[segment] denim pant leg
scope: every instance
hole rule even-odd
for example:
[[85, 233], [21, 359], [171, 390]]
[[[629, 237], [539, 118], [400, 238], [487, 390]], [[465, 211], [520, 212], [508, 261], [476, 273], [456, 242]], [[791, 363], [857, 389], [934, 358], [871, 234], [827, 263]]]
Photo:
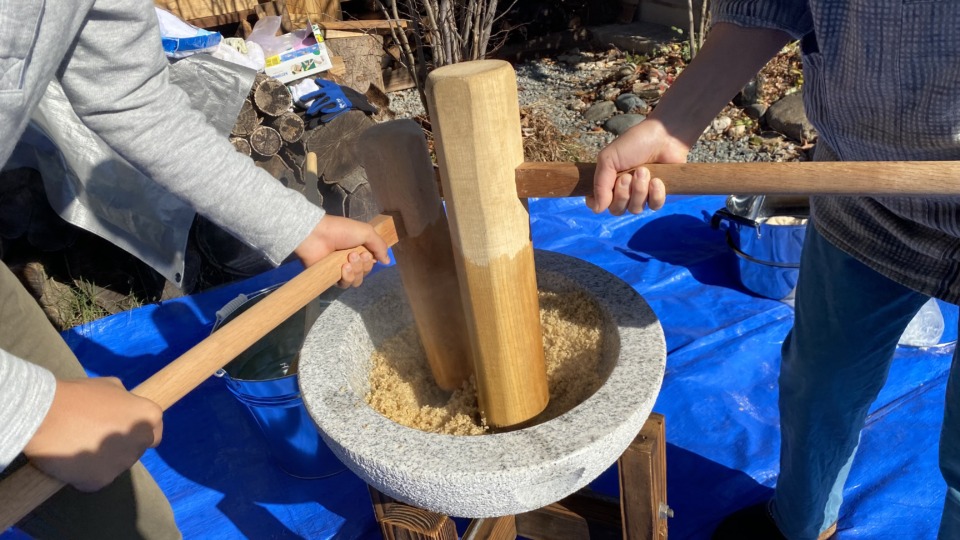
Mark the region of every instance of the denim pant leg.
[[938, 536], [939, 540], [954, 540], [960, 537], [960, 422], [960, 374], [960, 346], [955, 350], [947, 385], [945, 411], [940, 440], [939, 459], [940, 469], [947, 485], [947, 491]]
[[842, 491], [867, 413], [884, 383], [900, 336], [914, 315], [929, 298], [887, 279], [829, 243], [810, 225], [805, 238], [796, 298], [795, 323], [783, 346], [780, 378], [781, 468], [772, 505], [773, 515], [782, 532], [791, 540], [812, 539], [837, 520]]

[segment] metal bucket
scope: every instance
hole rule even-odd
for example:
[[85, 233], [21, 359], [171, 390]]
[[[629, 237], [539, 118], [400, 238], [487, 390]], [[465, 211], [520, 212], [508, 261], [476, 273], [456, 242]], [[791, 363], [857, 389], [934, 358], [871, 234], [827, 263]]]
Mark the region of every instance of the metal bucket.
[[[800, 259], [806, 228], [806, 221], [809, 217], [809, 206], [805, 199], [770, 199], [762, 197], [738, 197], [732, 196], [727, 199], [726, 208], [718, 210], [713, 216], [711, 224], [715, 229], [726, 228], [726, 241], [729, 248], [737, 255], [740, 281], [746, 289], [762, 297], [780, 300], [791, 296], [798, 282]], [[802, 220], [803, 224], [780, 224], [774, 218], [793, 218], [798, 222]]]
[[[298, 386], [297, 365], [306, 332], [326, 305], [334, 299], [325, 295], [313, 301], [252, 346], [215, 374], [223, 379], [228, 389], [250, 412], [265, 438], [272, 455], [279, 467], [291, 476], [308, 479], [322, 478], [342, 472], [346, 468], [331, 452], [324, 442], [303, 404]], [[249, 296], [240, 295], [218, 311], [214, 331], [250, 307], [273, 289], [268, 289]]]

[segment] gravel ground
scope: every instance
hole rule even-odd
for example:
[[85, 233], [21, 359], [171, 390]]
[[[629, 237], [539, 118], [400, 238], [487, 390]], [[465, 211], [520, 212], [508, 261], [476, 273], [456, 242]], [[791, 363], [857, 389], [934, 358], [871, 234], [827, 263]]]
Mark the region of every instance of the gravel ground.
[[[582, 112], [587, 106], [579, 95], [599, 90], [615, 71], [624, 64], [625, 60], [607, 60], [602, 57], [576, 64], [548, 59], [535, 60], [516, 65], [520, 105], [538, 110], [550, 118], [562, 133], [576, 136], [588, 154], [594, 154], [611, 142], [615, 136], [586, 121]], [[687, 156], [690, 162], [781, 161], [795, 159], [798, 150], [794, 144], [779, 137], [769, 138], [767, 144], [751, 144], [749, 135], [736, 138], [714, 132], [711, 136], [703, 136]], [[425, 114], [415, 89], [390, 93], [390, 107], [400, 119]]]

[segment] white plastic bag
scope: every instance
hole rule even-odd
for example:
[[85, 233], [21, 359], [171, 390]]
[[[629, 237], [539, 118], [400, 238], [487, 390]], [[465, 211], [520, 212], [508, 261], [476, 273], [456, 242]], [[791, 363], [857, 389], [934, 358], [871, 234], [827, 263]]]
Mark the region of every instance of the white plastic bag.
[[926, 347], [938, 345], [945, 329], [944, 318], [936, 299], [931, 298], [919, 311], [910, 322], [899, 340], [900, 345], [916, 347]]
[[257, 43], [249, 42], [246, 43], [246, 53], [242, 52], [230, 45], [224, 40], [212, 54], [216, 58], [259, 71], [263, 70], [265, 66], [265, 57], [262, 49]]
[[267, 16], [257, 21], [250, 34], [247, 39], [247, 43], [251, 42], [259, 44], [266, 58], [294, 48], [298, 46], [310, 32], [306, 28], [280, 36], [275, 35], [281, 26], [281, 17], [277, 16]]

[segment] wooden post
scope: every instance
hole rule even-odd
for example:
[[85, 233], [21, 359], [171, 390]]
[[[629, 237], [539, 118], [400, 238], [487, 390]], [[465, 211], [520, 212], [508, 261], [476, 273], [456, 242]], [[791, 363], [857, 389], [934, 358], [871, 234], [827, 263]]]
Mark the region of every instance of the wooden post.
[[667, 503], [666, 485], [665, 440], [665, 416], [652, 412], [640, 433], [620, 458], [618, 462], [621, 498], [621, 508], [623, 524], [623, 539], [628, 540], [665, 540], [667, 536], [667, 519], [673, 515]]
[[363, 165], [376, 199], [386, 212], [399, 212], [406, 236], [393, 249], [407, 298], [413, 313], [417, 329], [435, 380], [444, 390], [456, 390], [467, 380], [473, 371], [470, 350], [447, 219], [435, 180], [435, 175], [422, 129], [413, 120], [397, 120], [376, 125], [365, 131], [361, 138]]
[[447, 516], [426, 510], [421, 509], [396, 501], [373, 488], [368, 486], [374, 508], [374, 513], [381, 530], [382, 535], [385, 540], [457, 540], [458, 536], [455, 522]]
[[548, 396], [536, 280], [528, 214], [517, 197], [515, 170], [523, 161], [523, 154], [515, 73], [508, 62], [496, 60], [484, 60], [450, 65], [435, 70], [428, 76], [427, 93], [445, 199], [451, 224], [451, 233], [474, 362], [480, 408], [488, 424], [495, 427], [510, 427], [530, 420], [546, 407]]
[[511, 515], [491, 518], [475, 519], [471, 521], [461, 540], [516, 540], [517, 536], [517, 531], [515, 517]]

